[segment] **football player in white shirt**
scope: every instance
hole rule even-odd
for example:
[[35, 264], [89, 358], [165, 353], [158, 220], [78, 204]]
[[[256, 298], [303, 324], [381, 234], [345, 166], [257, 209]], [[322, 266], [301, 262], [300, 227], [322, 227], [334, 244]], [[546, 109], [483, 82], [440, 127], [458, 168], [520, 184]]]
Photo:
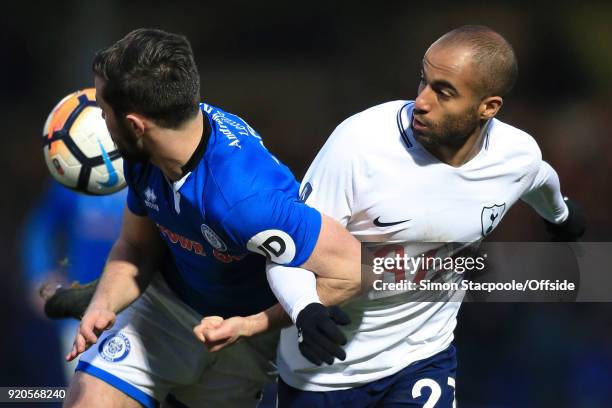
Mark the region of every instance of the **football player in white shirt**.
[[[439, 248], [441, 242], [478, 242], [492, 231], [515, 202], [521, 199], [530, 204], [546, 222], [554, 240], [575, 240], [584, 233], [584, 218], [578, 206], [563, 199], [557, 174], [542, 158], [538, 145], [530, 135], [495, 118], [516, 79], [517, 65], [512, 46], [499, 34], [484, 26], [464, 26], [445, 34], [426, 51], [422, 64], [421, 79], [416, 100], [384, 103], [352, 116], [338, 126], [314, 160], [302, 183], [302, 197], [307, 203], [342, 223], [359, 241], [371, 243], [424, 243], [405, 248], [412, 255]], [[367, 294], [344, 303], [343, 308], [353, 321], [342, 329], [347, 338], [346, 358], [334, 360], [331, 345], [337, 339], [313, 336], [322, 300], [324, 304], [343, 302], [341, 289], [335, 299], [318, 299], [315, 276], [308, 271], [271, 264], [268, 269], [269, 283], [295, 325], [282, 331], [278, 354], [280, 407], [349, 406], [354, 407], [388, 406], [451, 407], [454, 403], [456, 359], [452, 341], [461, 295], [445, 302], [410, 302], [403, 293], [387, 297]], [[242, 320], [229, 320], [200, 325], [198, 336], [213, 344], [224, 336], [234, 341]], [[249, 326], [249, 334], [266, 329]], [[306, 330], [310, 332], [308, 344], [303, 335]]]

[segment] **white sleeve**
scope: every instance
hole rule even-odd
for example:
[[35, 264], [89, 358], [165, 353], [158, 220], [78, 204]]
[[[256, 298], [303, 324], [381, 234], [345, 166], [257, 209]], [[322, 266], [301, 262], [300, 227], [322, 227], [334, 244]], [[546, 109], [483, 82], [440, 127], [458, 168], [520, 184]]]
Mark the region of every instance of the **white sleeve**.
[[268, 262], [266, 268], [267, 277], [270, 287], [281, 305], [295, 324], [299, 312], [312, 302], [321, 303], [316, 290], [316, 279], [314, 274], [310, 271], [301, 268], [287, 267], [277, 264]]
[[540, 216], [553, 223], [558, 224], [566, 220], [569, 214], [568, 208], [564, 201], [561, 191], [559, 178], [556, 172], [547, 162], [541, 161], [538, 171], [532, 184], [520, 198], [531, 206]]
[[[353, 195], [354, 157], [350, 147], [345, 145], [347, 137], [351, 136], [346, 126], [346, 121], [334, 131], [313, 162], [307, 172], [302, 183], [300, 197], [309, 205], [346, 226], [350, 219]], [[316, 278], [313, 272], [299, 268], [282, 266], [277, 264], [267, 264], [267, 276], [270, 287], [280, 303], [294, 323], [300, 311], [309, 304], [315, 302], [321, 303], [316, 290]]]

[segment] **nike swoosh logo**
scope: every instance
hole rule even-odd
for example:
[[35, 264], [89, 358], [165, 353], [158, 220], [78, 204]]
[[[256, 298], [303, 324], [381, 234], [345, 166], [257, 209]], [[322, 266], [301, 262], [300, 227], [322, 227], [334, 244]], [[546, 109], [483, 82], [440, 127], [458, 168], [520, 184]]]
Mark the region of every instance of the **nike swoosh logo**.
[[98, 182], [99, 185], [106, 187], [111, 187], [118, 183], [119, 178], [115, 169], [113, 166], [109, 156], [102, 144], [98, 139], [99, 146], [101, 150], [104, 163], [109, 173], [107, 182]]
[[382, 222], [378, 219], [380, 219], [380, 217], [377, 217], [373, 222], [375, 226], [382, 227], [386, 227], [395, 225], [410, 221], [411, 219], [404, 220], [395, 222]]

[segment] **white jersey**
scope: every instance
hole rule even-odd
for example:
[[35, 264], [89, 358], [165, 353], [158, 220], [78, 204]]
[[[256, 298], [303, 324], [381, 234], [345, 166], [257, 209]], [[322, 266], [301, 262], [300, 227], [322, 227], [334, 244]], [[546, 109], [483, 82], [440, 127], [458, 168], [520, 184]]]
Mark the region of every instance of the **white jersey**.
[[[409, 126], [412, 117], [413, 101], [395, 101], [376, 106], [349, 118], [337, 127], [313, 162], [302, 183], [302, 193], [309, 205], [337, 220], [362, 242], [422, 242], [437, 246], [442, 242], [476, 242], [490, 233], [518, 199], [543, 185], [554, 171], [542, 161], [538, 145], [530, 135], [496, 119], [491, 120], [481, 134], [479, 153], [461, 167], [453, 167], [436, 159], [415, 140]], [[415, 361], [427, 358], [447, 348], [451, 343], [461, 300], [452, 302], [410, 302], [402, 295], [381, 297], [364, 296], [346, 303], [342, 308], [351, 316], [352, 324], [344, 331], [349, 340], [345, 348], [347, 356], [345, 361], [336, 360], [333, 365], [314, 366], [299, 353], [295, 326], [282, 331], [278, 357], [280, 374], [285, 382], [296, 388], [312, 391], [328, 391], [350, 388], [394, 374]], [[564, 205], [546, 216], [555, 221], [567, 215]]]

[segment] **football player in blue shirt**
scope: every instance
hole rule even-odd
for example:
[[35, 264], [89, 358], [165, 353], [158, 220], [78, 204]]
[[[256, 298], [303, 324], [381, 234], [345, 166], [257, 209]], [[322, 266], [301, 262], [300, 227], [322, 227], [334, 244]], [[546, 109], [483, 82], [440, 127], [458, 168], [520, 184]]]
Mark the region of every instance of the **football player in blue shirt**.
[[[282, 312], [266, 282], [265, 261], [313, 270], [325, 285], [351, 294], [359, 291], [360, 245], [342, 226], [298, 200], [298, 184], [289, 170], [265, 149], [260, 136], [240, 117], [199, 101], [199, 77], [189, 42], [185, 37], [152, 29], [138, 29], [96, 55], [93, 64], [97, 100], [111, 135], [125, 160], [125, 173], [129, 190], [120, 236], [114, 245], [93, 298], [83, 316], [67, 361], [81, 356], [65, 402], [67, 407], [156, 406], [170, 394], [187, 406], [255, 406], [261, 387], [271, 379], [278, 332], [246, 340], [217, 354], [208, 353], [191, 331], [204, 316], [247, 316], [263, 310]], [[334, 318], [317, 302], [318, 311], [307, 317], [324, 325]], [[333, 343], [326, 352], [339, 355]], [[267, 314], [255, 315], [266, 320]]]

